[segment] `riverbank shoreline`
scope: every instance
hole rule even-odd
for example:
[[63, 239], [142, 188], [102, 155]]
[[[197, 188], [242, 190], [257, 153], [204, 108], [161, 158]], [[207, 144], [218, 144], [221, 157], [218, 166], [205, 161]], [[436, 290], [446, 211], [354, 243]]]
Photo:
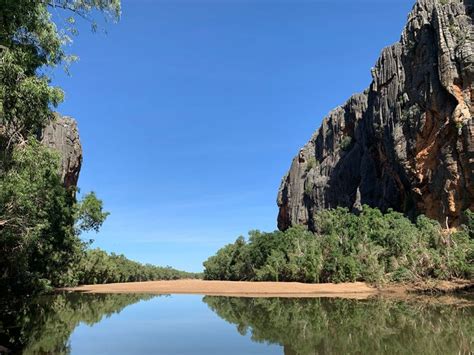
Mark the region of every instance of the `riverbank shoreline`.
[[191, 294], [221, 296], [254, 297], [327, 297], [362, 299], [380, 295], [393, 296], [402, 296], [414, 293], [419, 294], [440, 294], [453, 293], [474, 288], [474, 280], [442, 281], [433, 281], [409, 284], [390, 284], [378, 287], [362, 282], [331, 284], [333, 283], [315, 284], [310, 284], [294, 282], [260, 282], [238, 281], [213, 281], [193, 279], [184, 279], [182, 280], [137, 282], [88, 285], [82, 285], [77, 287], [57, 289], [57, 291], [88, 293], [138, 293], [161, 294]]

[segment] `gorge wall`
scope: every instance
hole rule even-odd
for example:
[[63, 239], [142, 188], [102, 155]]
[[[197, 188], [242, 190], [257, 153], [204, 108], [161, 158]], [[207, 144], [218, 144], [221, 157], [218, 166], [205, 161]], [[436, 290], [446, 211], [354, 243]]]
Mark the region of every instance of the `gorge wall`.
[[463, 210], [474, 209], [474, 47], [474, 29], [473, 24], [474, 0], [418, 0], [408, 18], [408, 22], [398, 43], [384, 49], [372, 72], [373, 81], [367, 91], [353, 96], [343, 105], [330, 112], [320, 127], [293, 160], [289, 171], [282, 181], [277, 200], [279, 208], [278, 228], [284, 230], [295, 224], [303, 224], [314, 230], [313, 214], [318, 210], [340, 206], [357, 209], [364, 204], [384, 210], [392, 208], [413, 217], [421, 213], [439, 221], [444, 226], [456, 226], [461, 222]]
[[41, 143], [55, 150], [60, 154], [61, 160], [61, 176], [64, 182], [66, 188], [77, 186], [80, 171], [82, 163], [82, 148], [76, 121], [70, 117], [55, 114], [55, 119], [48, 124], [43, 130], [41, 137]]

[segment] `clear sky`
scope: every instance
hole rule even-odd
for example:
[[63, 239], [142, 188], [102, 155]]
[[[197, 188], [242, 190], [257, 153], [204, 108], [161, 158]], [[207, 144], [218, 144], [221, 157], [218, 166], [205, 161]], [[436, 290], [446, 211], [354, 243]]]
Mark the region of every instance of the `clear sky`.
[[398, 40], [414, 0], [211, 0], [122, 0], [122, 17], [120, 23], [106, 25], [107, 34], [89, 32], [89, 24], [80, 24], [80, 33], [70, 51], [80, 56], [80, 61], [72, 66], [70, 78], [60, 70], [55, 71], [53, 83], [65, 89], [66, 99], [58, 110], [77, 119], [85, 157], [79, 183], [82, 192], [95, 191], [111, 214], [100, 232], [91, 236], [96, 240], [94, 246], [125, 255], [134, 260], [196, 271], [202, 271], [202, 262], [219, 248], [252, 229], [270, 231], [276, 228], [278, 187], [294, 156], [320, 124], [324, 116], [354, 93], [362, 91], [370, 84], [370, 71], [382, 48]]

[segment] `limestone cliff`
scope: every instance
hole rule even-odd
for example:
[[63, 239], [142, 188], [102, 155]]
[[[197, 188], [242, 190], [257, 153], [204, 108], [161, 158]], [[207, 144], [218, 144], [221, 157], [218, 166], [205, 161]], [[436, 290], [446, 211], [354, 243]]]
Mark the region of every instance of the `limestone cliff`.
[[48, 126], [43, 129], [41, 140], [43, 144], [58, 151], [61, 157], [61, 175], [64, 180], [64, 184], [68, 188], [72, 186], [77, 186], [80, 171], [82, 163], [82, 147], [80, 141], [77, 125], [75, 120], [69, 117], [56, 115], [54, 120], [48, 124]]
[[335, 109], [323, 120], [322, 125], [295, 157], [287, 174], [282, 181], [277, 201], [279, 206], [278, 227], [283, 230], [297, 223], [313, 228], [313, 215], [317, 210], [341, 206], [356, 208], [365, 204], [385, 210], [392, 208], [413, 217], [422, 213], [450, 226], [459, 224], [464, 209], [474, 210], [474, 47], [474, 29], [473, 24], [474, 0], [418, 0], [408, 18], [408, 22], [398, 43], [384, 49], [372, 72], [373, 81], [365, 92], [353, 96], [342, 106]]

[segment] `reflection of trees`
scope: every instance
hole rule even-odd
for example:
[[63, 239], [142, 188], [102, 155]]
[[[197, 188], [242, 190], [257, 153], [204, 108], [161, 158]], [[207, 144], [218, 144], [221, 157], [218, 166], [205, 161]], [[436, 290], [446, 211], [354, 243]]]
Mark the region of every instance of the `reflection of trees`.
[[250, 331], [253, 341], [279, 344], [284, 346], [286, 354], [334, 354], [357, 353], [361, 354], [374, 353], [399, 354], [467, 354], [474, 349], [474, 307], [459, 307], [452, 305], [446, 305], [377, 299], [368, 301], [337, 299], [246, 298], [205, 296], [203, 301], [223, 319], [237, 326], [237, 330], [243, 335]]
[[97, 323], [103, 318], [119, 312], [129, 305], [144, 299], [152, 298], [152, 295], [121, 294], [82, 294], [72, 293], [70, 294], [61, 294], [39, 298], [28, 302], [16, 300], [0, 301], [0, 310], [1, 314], [0, 323], [0, 344], [16, 352], [26, 354], [68, 354], [70, 350], [68, 341], [72, 332], [81, 322], [91, 325]]

